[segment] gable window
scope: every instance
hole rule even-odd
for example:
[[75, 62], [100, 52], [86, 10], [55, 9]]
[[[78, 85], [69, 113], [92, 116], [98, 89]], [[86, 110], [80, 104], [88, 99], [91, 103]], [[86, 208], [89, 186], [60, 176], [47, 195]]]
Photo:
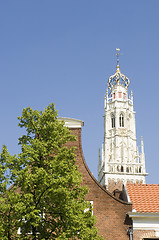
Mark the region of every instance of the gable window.
[[115, 117], [113, 113], [111, 117], [111, 122], [112, 128], [115, 128]]
[[124, 117], [122, 113], [121, 113], [119, 117], [119, 125], [120, 127], [124, 127]]

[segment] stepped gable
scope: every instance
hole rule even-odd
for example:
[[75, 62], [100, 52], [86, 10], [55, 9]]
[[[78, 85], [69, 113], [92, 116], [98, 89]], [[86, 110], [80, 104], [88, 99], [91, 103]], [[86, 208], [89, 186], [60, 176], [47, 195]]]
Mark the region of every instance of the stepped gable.
[[139, 184], [127, 183], [126, 188], [127, 188], [128, 198], [133, 204], [133, 207], [134, 211], [138, 212], [157, 213], [159, 212], [159, 184]]
[[99, 183], [92, 174], [89, 169], [84, 158], [82, 149], [81, 140], [81, 129], [84, 124], [82, 121], [74, 119], [68, 118], [59, 118], [60, 121], [63, 120], [65, 121], [65, 125], [70, 129], [73, 135], [76, 135], [78, 141], [72, 142], [68, 142], [67, 145], [68, 147], [75, 146], [76, 148], [76, 159], [79, 170], [82, 174], [83, 181], [83, 185], [87, 185], [89, 189], [89, 192], [86, 197], [86, 200], [93, 202], [93, 214], [97, 217], [97, 221], [96, 225], [99, 230], [99, 234], [103, 236], [107, 240], [128, 240], [129, 238], [127, 231], [132, 225], [131, 221], [126, 212], [132, 211], [132, 204], [123, 201], [115, 197], [103, 187]]

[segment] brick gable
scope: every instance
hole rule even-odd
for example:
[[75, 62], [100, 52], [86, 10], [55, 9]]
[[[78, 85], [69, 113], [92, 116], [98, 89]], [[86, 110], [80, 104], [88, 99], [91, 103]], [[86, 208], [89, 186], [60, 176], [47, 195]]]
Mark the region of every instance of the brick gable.
[[132, 222], [127, 215], [127, 211], [128, 212], [132, 211], [132, 205], [129, 203], [123, 201], [116, 198], [109, 192], [102, 187], [95, 178], [90, 171], [88, 167], [84, 158], [82, 149], [81, 140], [81, 128], [70, 128], [72, 134], [77, 136], [77, 142], [71, 142], [67, 143], [67, 146], [76, 146], [76, 163], [78, 166], [79, 170], [82, 174], [83, 184], [88, 186], [89, 192], [86, 197], [86, 199], [93, 202], [93, 214], [97, 216], [97, 221], [96, 225], [99, 230], [99, 234], [103, 236], [107, 240], [128, 240], [129, 236], [127, 235], [127, 231], [129, 227], [131, 227]]

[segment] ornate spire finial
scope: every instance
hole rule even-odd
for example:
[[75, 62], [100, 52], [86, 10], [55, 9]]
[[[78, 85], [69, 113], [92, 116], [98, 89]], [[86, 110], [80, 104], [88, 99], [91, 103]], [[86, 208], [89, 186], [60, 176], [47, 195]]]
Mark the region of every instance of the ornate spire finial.
[[117, 54], [116, 52], [117, 60], [117, 67], [116, 67], [117, 69], [115, 74], [109, 77], [108, 82], [107, 84], [109, 89], [112, 90], [115, 86], [120, 85], [121, 85], [127, 89], [130, 83], [129, 77], [128, 79], [124, 74], [123, 75], [120, 71], [119, 61], [119, 57], [120, 53], [119, 54], [120, 49], [118, 48], [116, 48]]
[[119, 58], [120, 52], [119, 54], [120, 50], [119, 48], [116, 48], [117, 54], [116, 52], [117, 60], [117, 67], [115, 67], [119, 69], [120, 68], [119, 65]]

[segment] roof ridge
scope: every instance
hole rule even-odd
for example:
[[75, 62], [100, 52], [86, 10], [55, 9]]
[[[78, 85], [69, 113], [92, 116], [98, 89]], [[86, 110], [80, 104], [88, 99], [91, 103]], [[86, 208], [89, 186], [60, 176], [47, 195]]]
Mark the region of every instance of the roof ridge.
[[142, 186], [140, 185], [147, 186], [159, 186], [159, 184], [150, 184], [136, 183], [127, 183], [127, 185], [137, 185]]

